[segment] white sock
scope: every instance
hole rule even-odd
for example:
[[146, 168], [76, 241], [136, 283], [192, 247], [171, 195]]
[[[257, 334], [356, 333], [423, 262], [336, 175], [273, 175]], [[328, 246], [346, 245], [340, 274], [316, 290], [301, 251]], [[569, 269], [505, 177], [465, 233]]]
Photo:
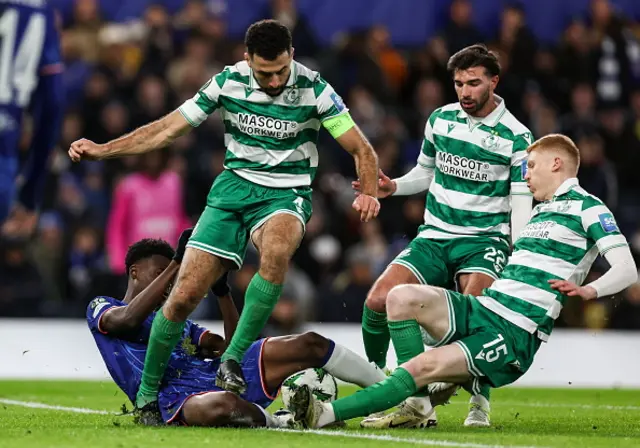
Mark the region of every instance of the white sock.
[[323, 411], [319, 418], [317, 424], [317, 428], [321, 428], [336, 421], [335, 412], [334, 414], [333, 406], [329, 403], [322, 403]]
[[253, 403], [263, 414], [265, 417], [266, 423], [266, 427], [271, 428], [275, 428], [279, 427], [279, 425], [276, 419], [268, 412], [260, 406], [257, 404]]
[[333, 352], [331, 356], [323, 368], [332, 375], [341, 380], [352, 383], [364, 388], [377, 383], [387, 378], [384, 372], [374, 364], [371, 364], [360, 356], [339, 344], [335, 344]]
[[481, 408], [488, 412], [490, 411], [490, 403], [483, 395], [479, 394], [475, 395], [473, 395], [470, 400], [470, 403], [479, 405]]
[[425, 417], [429, 416], [433, 408], [432, 403], [431, 405], [430, 397], [410, 397], [406, 399], [405, 403], [409, 406], [417, 411], [421, 415], [425, 416]]

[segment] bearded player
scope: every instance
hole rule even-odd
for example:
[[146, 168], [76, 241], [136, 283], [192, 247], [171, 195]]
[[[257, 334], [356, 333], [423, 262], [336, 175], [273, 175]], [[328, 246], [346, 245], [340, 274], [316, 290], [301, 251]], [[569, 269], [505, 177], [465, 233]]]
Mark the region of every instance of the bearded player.
[[[478, 295], [496, 279], [506, 263], [512, 243], [530, 216], [532, 200], [524, 179], [526, 171], [526, 150], [532, 139], [531, 132], [509, 112], [503, 99], [494, 93], [499, 80], [500, 66], [496, 56], [483, 45], [474, 45], [463, 49], [451, 57], [448, 63], [459, 102], [443, 106], [432, 113], [426, 124], [422, 149], [415, 167], [406, 175], [393, 180], [380, 173], [378, 197], [409, 195], [427, 190], [424, 221], [417, 236], [391, 263], [376, 282], [368, 294], [364, 308], [362, 329], [365, 348], [368, 359], [384, 369], [390, 340], [394, 342], [399, 365], [410, 360], [397, 344], [406, 331], [403, 322], [389, 322], [387, 318], [387, 299], [391, 288], [403, 284], [416, 284], [449, 287], [455, 283], [463, 294]], [[399, 411], [383, 416], [372, 416], [363, 423], [371, 427], [397, 427], [400, 423], [408, 427], [428, 427], [434, 424], [424, 416], [428, 408], [426, 401], [416, 397], [404, 403]], [[472, 394], [470, 410], [464, 426], [486, 427], [490, 425], [490, 386], [485, 383], [481, 389], [466, 387]], [[425, 343], [431, 346], [437, 345], [435, 340], [426, 338]], [[356, 181], [353, 187], [359, 190], [361, 185]]]

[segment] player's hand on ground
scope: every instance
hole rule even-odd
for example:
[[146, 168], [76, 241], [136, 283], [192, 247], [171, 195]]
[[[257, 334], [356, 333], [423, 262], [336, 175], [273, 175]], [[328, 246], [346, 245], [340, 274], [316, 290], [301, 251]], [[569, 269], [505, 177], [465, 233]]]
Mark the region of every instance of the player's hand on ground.
[[585, 300], [591, 300], [597, 298], [597, 291], [593, 287], [589, 286], [579, 286], [574, 283], [564, 280], [558, 280], [549, 280], [549, 284], [551, 285], [552, 289], [556, 290], [567, 296], [575, 296], [583, 298]]
[[98, 144], [86, 139], [81, 139], [73, 142], [70, 146], [68, 153], [73, 162], [79, 162], [82, 160], [87, 160], [91, 161], [100, 160], [105, 156], [107, 146]]
[[[391, 179], [383, 173], [383, 171], [379, 168], [378, 179], [378, 189], [377, 198], [385, 198], [392, 195], [396, 191], [397, 187], [396, 183]], [[359, 180], [357, 180], [352, 182], [352, 187], [355, 191], [356, 195], [358, 196], [362, 194], [361, 189], [361, 184]]]
[[186, 250], [186, 246], [193, 232], [193, 228], [189, 228], [184, 230], [180, 236], [179, 240], [173, 259], [176, 263], [180, 264], [182, 261]]
[[362, 222], [367, 222], [374, 218], [378, 215], [380, 209], [380, 205], [379, 201], [375, 198], [371, 196], [363, 194], [361, 194], [353, 201], [352, 207], [361, 214], [360, 218]]

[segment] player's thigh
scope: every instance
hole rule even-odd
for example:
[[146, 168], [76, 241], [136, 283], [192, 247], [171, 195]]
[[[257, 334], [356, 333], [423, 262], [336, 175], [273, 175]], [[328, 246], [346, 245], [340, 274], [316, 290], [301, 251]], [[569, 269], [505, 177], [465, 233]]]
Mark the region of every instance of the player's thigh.
[[[450, 251], [451, 263], [454, 267], [454, 274], [458, 281], [459, 291], [480, 296], [482, 288], [488, 286], [492, 283], [490, 279], [496, 280], [504, 268], [508, 259], [510, 248], [505, 240], [486, 237], [471, 237], [455, 239], [451, 241]], [[485, 276], [476, 275], [470, 278], [469, 274], [482, 274]], [[467, 279], [460, 281], [464, 274]]]
[[387, 300], [387, 311], [388, 319], [393, 321], [410, 320], [416, 320], [421, 327], [425, 344], [434, 345], [448, 335], [450, 330], [450, 305], [445, 290], [441, 288], [427, 285], [400, 285], [390, 290]]
[[466, 358], [460, 347], [453, 345], [446, 345], [423, 353], [400, 366], [409, 372], [413, 377], [416, 383], [417, 388], [420, 389], [434, 382], [449, 382], [458, 384], [463, 383], [469, 380], [471, 375], [468, 370], [466, 362]]
[[224, 426], [245, 427], [260, 426], [263, 419], [261, 412], [251, 403], [230, 392], [222, 391], [215, 391], [189, 397], [184, 404], [182, 410], [182, 420], [189, 426], [219, 427]]
[[391, 263], [374, 283], [367, 295], [365, 303], [368, 308], [377, 312], [386, 312], [387, 306], [387, 298], [390, 291], [397, 286], [407, 284], [420, 284], [420, 280], [416, 276], [413, 271], [403, 265]]
[[209, 252], [193, 246], [188, 245], [175, 282], [164, 308], [164, 314], [169, 320], [178, 321], [185, 320], [205, 296], [210, 286], [226, 272], [229, 267], [228, 262]]
[[[300, 243], [304, 234], [306, 225], [312, 214], [311, 190], [306, 188], [298, 189], [276, 189], [259, 186], [254, 186], [255, 195], [263, 199], [254, 206], [249, 208], [244, 217], [244, 222], [249, 231], [251, 239], [261, 253], [268, 250], [274, 239], [280, 239], [284, 236], [288, 238], [290, 244], [286, 247], [292, 254]], [[266, 241], [264, 235], [268, 236]]]
[[308, 332], [303, 334], [269, 338], [264, 344], [262, 358], [264, 373], [264, 380], [268, 390], [276, 390], [286, 378], [299, 371], [315, 367], [320, 367], [330, 348], [330, 340], [314, 332]]
[[420, 284], [443, 287], [448, 286], [451, 282], [450, 276], [447, 264], [446, 241], [435, 240], [431, 240], [424, 238], [415, 238], [409, 244], [391, 263], [403, 266], [410, 270], [418, 280]]

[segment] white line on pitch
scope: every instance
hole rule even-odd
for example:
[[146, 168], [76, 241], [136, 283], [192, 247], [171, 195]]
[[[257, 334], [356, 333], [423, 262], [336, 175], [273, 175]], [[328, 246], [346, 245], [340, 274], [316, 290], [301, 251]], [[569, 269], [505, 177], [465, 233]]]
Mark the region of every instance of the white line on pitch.
[[115, 415], [115, 413], [99, 410], [90, 409], [86, 408], [70, 407], [51, 405], [36, 402], [18, 401], [19, 400], [1, 399], [0, 397], [0, 403], [4, 404], [20, 406], [30, 408], [64, 411], [69, 412], [88, 414]]

